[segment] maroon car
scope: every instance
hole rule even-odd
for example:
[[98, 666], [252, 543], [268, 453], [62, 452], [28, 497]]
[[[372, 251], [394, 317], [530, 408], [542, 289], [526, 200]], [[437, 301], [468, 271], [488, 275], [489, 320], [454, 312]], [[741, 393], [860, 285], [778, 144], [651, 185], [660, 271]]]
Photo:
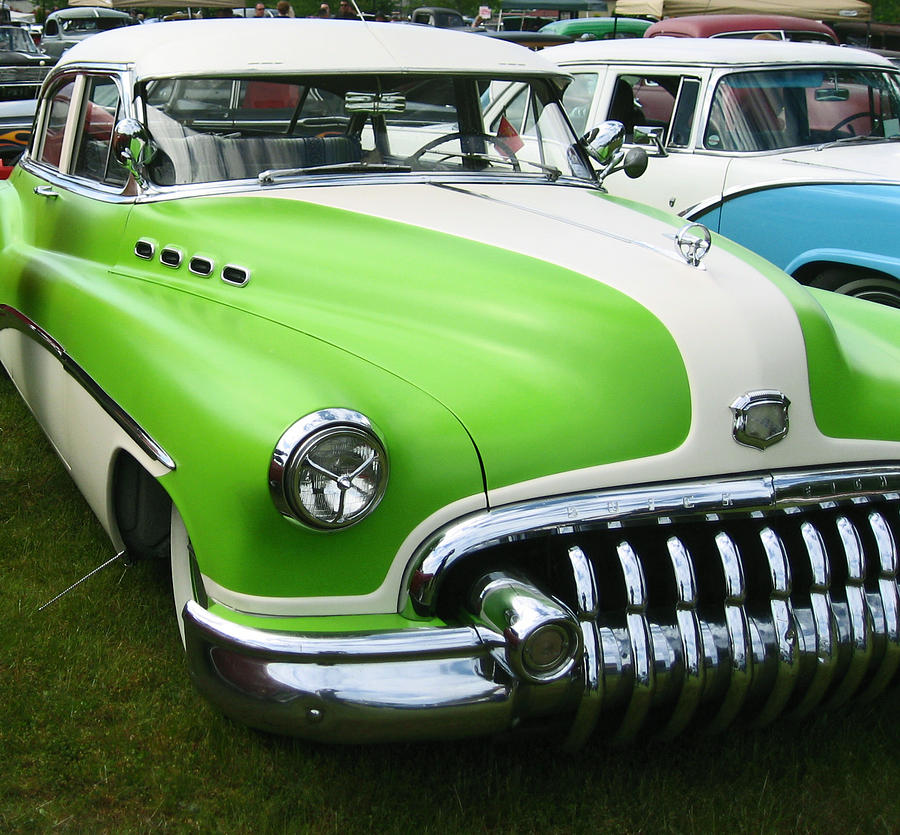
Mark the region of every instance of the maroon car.
[[757, 14], [712, 14], [666, 18], [651, 25], [644, 33], [644, 37], [662, 36], [703, 38], [716, 37], [741, 38], [767, 38], [804, 42], [817, 42], [838, 44], [839, 40], [831, 27], [819, 21], [790, 16]]

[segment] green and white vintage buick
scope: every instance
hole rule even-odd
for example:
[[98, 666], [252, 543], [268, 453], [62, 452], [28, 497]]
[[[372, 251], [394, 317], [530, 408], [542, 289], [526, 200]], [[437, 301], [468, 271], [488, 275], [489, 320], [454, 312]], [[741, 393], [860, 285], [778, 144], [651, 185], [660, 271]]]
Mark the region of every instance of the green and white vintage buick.
[[[622, 131], [605, 124], [578, 140], [558, 102], [569, 77], [526, 49], [470, 35], [415, 27], [327, 21], [222, 21], [135, 27], [93, 37], [68, 51], [44, 86], [32, 145], [0, 191], [0, 358], [120, 552], [171, 561], [176, 613], [194, 682], [225, 713], [258, 727], [329, 742], [455, 737], [546, 724], [574, 747], [595, 731], [620, 740], [644, 731], [671, 735], [698, 722], [720, 729], [739, 716], [761, 722], [878, 693], [893, 680], [900, 658], [896, 539], [900, 531], [900, 312], [867, 302], [803, 288], [762, 260], [672, 216], [606, 196], [587, 156], [620, 166]], [[493, 92], [522, 81], [534, 126], [526, 145], [506, 118], [483, 122]]]

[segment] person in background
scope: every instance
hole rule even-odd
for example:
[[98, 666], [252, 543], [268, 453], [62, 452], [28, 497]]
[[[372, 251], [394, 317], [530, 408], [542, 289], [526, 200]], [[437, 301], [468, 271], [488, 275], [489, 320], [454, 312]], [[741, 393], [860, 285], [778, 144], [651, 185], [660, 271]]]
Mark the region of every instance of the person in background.
[[326, 3], [322, 3], [319, 8], [317, 17], [327, 19], [331, 18], [331, 13], [330, 6]]
[[351, 20], [357, 20], [359, 16], [350, 1], [351, 0], [340, 0], [337, 14], [335, 16], [336, 19]]
[[289, 18], [294, 16], [294, 12], [288, 0], [278, 0], [276, 5], [277, 17], [280, 18]]
[[254, 18], [261, 18], [265, 16], [265, 7], [263, 3], [257, 3], [255, 7]]

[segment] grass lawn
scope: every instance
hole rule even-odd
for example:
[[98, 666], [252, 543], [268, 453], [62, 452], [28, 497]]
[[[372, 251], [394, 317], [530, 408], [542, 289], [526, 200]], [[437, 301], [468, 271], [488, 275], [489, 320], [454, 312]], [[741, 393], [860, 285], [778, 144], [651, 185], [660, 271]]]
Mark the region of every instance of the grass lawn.
[[725, 736], [684, 736], [672, 744], [647, 741], [623, 749], [597, 743], [576, 755], [564, 754], [547, 739], [332, 748], [257, 733], [223, 718], [191, 688], [181, 655], [164, 565], [111, 566], [39, 614], [36, 608], [113, 554], [110, 544], [4, 375], [0, 378], [0, 832], [461, 832], [762, 832], [900, 832], [900, 696], [896, 691], [870, 705], [800, 723], [785, 720], [762, 730], [737, 730]]

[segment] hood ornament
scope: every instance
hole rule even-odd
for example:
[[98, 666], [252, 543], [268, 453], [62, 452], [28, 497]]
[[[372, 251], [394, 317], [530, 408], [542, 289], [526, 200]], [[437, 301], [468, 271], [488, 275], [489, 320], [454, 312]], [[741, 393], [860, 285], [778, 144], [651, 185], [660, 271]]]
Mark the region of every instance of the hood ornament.
[[699, 223], [690, 223], [682, 227], [675, 236], [675, 244], [681, 255], [690, 266], [699, 267], [711, 246], [711, 233], [707, 227]]
[[791, 401], [780, 392], [773, 390], [761, 390], [749, 392], [736, 399], [730, 406], [733, 413], [733, 437], [737, 443], [762, 450], [783, 439], [789, 431], [788, 409]]

